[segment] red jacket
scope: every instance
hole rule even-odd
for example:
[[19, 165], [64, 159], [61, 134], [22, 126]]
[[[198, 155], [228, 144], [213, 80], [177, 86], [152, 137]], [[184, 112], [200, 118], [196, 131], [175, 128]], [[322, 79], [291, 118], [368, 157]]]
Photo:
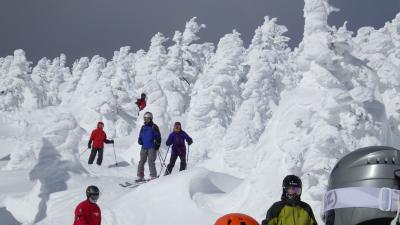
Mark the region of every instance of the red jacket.
[[97, 128], [91, 132], [90, 141], [93, 141], [93, 148], [104, 148], [104, 142], [105, 142], [107, 138], [106, 134], [103, 130], [102, 128]]
[[78, 205], [75, 210], [75, 217], [73, 225], [101, 225], [101, 213], [100, 209], [97, 204], [93, 203], [92, 204], [89, 200], [85, 200]]
[[136, 104], [139, 108], [139, 111], [143, 110], [146, 106], [146, 100], [144, 99], [137, 99]]

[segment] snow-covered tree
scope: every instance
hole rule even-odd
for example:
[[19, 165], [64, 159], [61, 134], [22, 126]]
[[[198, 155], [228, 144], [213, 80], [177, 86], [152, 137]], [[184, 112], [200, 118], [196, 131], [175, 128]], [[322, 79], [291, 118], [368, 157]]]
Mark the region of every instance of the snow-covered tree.
[[399, 136], [400, 138], [400, 74], [400, 35], [397, 28], [400, 26], [400, 15], [399, 13], [393, 21], [386, 23], [383, 28], [376, 30], [371, 27], [364, 27], [359, 30], [356, 37], [355, 36], [354, 41], [359, 47], [354, 51], [357, 56], [362, 59], [364, 63], [368, 63], [369, 67], [377, 72], [379, 82], [375, 83], [379, 86], [379, 91], [381, 94], [386, 110], [392, 137], [389, 144], [393, 146], [400, 147]]
[[30, 65], [31, 63], [27, 61], [24, 50], [15, 50], [13, 56], [9, 56], [3, 59], [1, 64], [0, 75], [0, 110], [6, 111], [10, 111], [15, 110], [21, 107], [28, 109], [37, 108], [39, 103], [36, 94], [31, 87], [32, 79], [31, 81], [30, 74], [31, 70]]
[[[248, 178], [249, 182], [256, 181], [250, 190], [243, 190], [252, 198], [245, 195], [246, 203], [241, 206], [251, 210], [257, 210], [254, 206], [266, 201], [271, 201], [270, 196], [277, 196], [281, 193], [280, 184], [284, 176], [288, 174], [295, 174], [301, 177], [303, 181], [303, 198], [316, 208], [320, 207], [320, 200], [324, 194], [327, 183], [327, 179], [337, 160], [344, 154], [361, 147], [386, 144], [387, 138], [387, 132], [385, 108], [377, 94], [376, 73], [352, 53], [352, 49], [356, 47], [351, 40], [351, 36], [344, 26], [338, 29], [329, 27], [327, 21], [328, 15], [335, 10], [329, 4], [327, 0], [305, 0], [304, 14], [305, 18], [305, 27], [303, 40], [299, 47], [297, 54], [297, 67], [302, 74], [302, 79], [294, 89], [282, 93], [279, 106], [272, 116], [256, 147], [254, 173]], [[270, 189], [263, 199], [250, 193], [259, 192], [272, 186], [276, 187]]]
[[198, 160], [206, 156], [213, 146], [218, 146], [217, 143], [221, 143], [227, 128], [230, 124], [234, 113], [238, 107], [241, 101], [240, 92], [240, 86], [244, 80], [244, 75], [242, 65], [244, 50], [243, 43], [238, 32], [234, 31], [222, 37], [218, 45], [216, 52], [195, 84], [193, 92], [188, 115], [189, 129], [198, 142], [194, 145], [197, 153]]
[[[271, 117], [279, 102], [280, 98], [280, 94], [284, 87], [282, 81], [283, 77], [291, 73], [290, 66], [287, 62], [290, 50], [287, 44], [288, 38], [282, 35], [287, 31], [285, 26], [276, 24], [276, 18], [265, 17], [264, 24], [256, 29], [255, 34], [247, 51], [244, 64], [248, 69], [246, 79], [241, 96], [243, 101], [234, 116], [231, 124], [224, 139], [225, 159], [226, 165], [232, 168], [236, 168], [244, 166], [252, 166], [251, 159], [254, 146], [258, 141], [260, 136], [266, 127], [267, 122]], [[247, 158], [249, 163], [243, 164], [236, 161], [238, 153], [244, 156], [239, 158]]]
[[[176, 43], [169, 47], [165, 66], [161, 72], [162, 76], [159, 77], [159, 81], [168, 99], [168, 107], [167, 111], [173, 116], [178, 119], [185, 112], [189, 105], [190, 98], [189, 97], [190, 92], [201, 68], [198, 67], [204, 66], [199, 62], [198, 58], [203, 58], [205, 57], [203, 52], [193, 52], [191, 48], [192, 43], [200, 38], [197, 35], [201, 28], [205, 28], [204, 24], [200, 25], [196, 23], [196, 18], [193, 18], [187, 22], [183, 33], [176, 31], [172, 40]], [[207, 43], [202, 45], [207, 45]]]
[[59, 95], [63, 103], [68, 103], [74, 91], [75, 91], [79, 81], [80, 80], [85, 69], [88, 68], [90, 60], [86, 57], [82, 57], [74, 62], [71, 69], [71, 75], [69, 76], [65, 76], [64, 78], [65, 82], [63, 84], [63, 88], [59, 91], [61, 92]]
[[[97, 122], [102, 119], [102, 117], [97, 99], [101, 97], [95, 95], [96, 89], [102, 89], [108, 87], [97, 84], [103, 82], [99, 80], [102, 75], [102, 72], [106, 65], [106, 60], [102, 57], [95, 55], [91, 60], [88, 67], [83, 71], [82, 76], [78, 83], [75, 91], [70, 99], [69, 106], [72, 110], [72, 111], [78, 119], [79, 125], [89, 132]], [[101, 84], [106, 85], [106, 82]]]
[[62, 54], [56, 58], [51, 61], [46, 58], [42, 58], [38, 63], [32, 70], [32, 79], [34, 83], [41, 93], [43, 93], [44, 100], [42, 104], [46, 106], [51, 105], [56, 105], [61, 103], [61, 96], [59, 96], [61, 90], [60, 86], [65, 82], [64, 77], [70, 78], [71, 74], [69, 68], [65, 66], [66, 62], [66, 55]]

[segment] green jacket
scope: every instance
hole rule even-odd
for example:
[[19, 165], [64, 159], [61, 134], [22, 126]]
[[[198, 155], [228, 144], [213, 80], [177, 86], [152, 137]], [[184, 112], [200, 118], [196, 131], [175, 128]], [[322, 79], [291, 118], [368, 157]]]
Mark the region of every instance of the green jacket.
[[261, 225], [318, 225], [314, 217], [313, 212], [310, 206], [306, 203], [299, 200], [281, 200], [281, 201], [274, 203], [267, 212], [266, 219], [262, 221]]

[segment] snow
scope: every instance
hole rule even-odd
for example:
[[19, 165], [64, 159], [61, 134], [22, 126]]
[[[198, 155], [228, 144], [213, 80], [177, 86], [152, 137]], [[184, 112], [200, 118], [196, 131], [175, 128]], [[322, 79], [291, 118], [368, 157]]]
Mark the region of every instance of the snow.
[[[347, 30], [346, 24], [338, 28], [328, 26], [327, 17], [336, 10], [325, 0], [305, 0], [305, 28], [303, 42], [294, 50], [287, 46], [286, 27], [279, 25], [277, 19], [266, 16], [262, 24], [256, 29], [250, 46], [245, 47], [237, 31], [224, 35], [216, 46], [201, 41], [201, 30], [207, 27], [193, 18], [188, 21], [183, 31], [176, 31], [172, 38], [159, 33], [154, 35], [147, 50], [132, 51], [129, 46], [121, 47], [111, 60], [96, 56], [77, 59], [70, 69], [66, 64], [66, 56], [62, 54], [54, 59], [43, 58], [35, 65], [28, 61], [23, 50], [16, 50], [14, 54], [0, 59], [0, 221], [8, 225], [34, 225], [72, 224], [75, 206], [85, 198], [84, 190], [89, 185], [97, 185], [101, 191], [99, 202], [102, 212], [102, 225], [152, 224], [211, 224], [223, 214], [234, 212], [245, 213], [261, 221], [272, 203], [280, 199], [282, 179], [288, 174], [296, 174], [303, 179], [303, 200], [311, 205], [320, 224], [321, 199], [326, 189], [328, 176], [338, 159], [357, 148], [373, 145], [387, 145], [400, 148], [400, 14], [380, 29], [364, 27], [355, 34]], [[162, 133], [163, 143], [156, 163], [158, 173], [162, 167], [160, 160], [170, 153], [165, 145], [165, 140], [175, 121], [181, 121], [184, 130], [195, 139], [189, 150], [188, 170], [180, 172], [178, 161], [173, 173], [134, 188], [123, 188], [118, 184], [135, 179], [140, 147], [136, 142], [145, 111], [151, 111]], [[105, 145], [103, 165], [87, 165], [89, 153], [87, 142], [98, 121], [103, 121], [108, 138], [115, 140], [115, 145]], [[147, 93], [147, 108], [140, 113], [134, 103], [141, 93]]]

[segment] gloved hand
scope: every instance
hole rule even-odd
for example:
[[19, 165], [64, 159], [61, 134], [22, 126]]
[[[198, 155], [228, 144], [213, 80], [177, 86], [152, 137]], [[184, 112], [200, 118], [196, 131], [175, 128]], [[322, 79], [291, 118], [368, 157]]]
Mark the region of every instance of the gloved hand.
[[188, 145], [190, 145], [194, 142], [192, 141], [190, 141], [189, 140]]
[[88, 149], [91, 149], [91, 145], [92, 144], [88, 143]]
[[161, 145], [161, 144], [158, 140], [154, 140], [155, 148], [155, 150], [159, 150]]
[[114, 140], [110, 140], [110, 143], [113, 144], [114, 144]]

